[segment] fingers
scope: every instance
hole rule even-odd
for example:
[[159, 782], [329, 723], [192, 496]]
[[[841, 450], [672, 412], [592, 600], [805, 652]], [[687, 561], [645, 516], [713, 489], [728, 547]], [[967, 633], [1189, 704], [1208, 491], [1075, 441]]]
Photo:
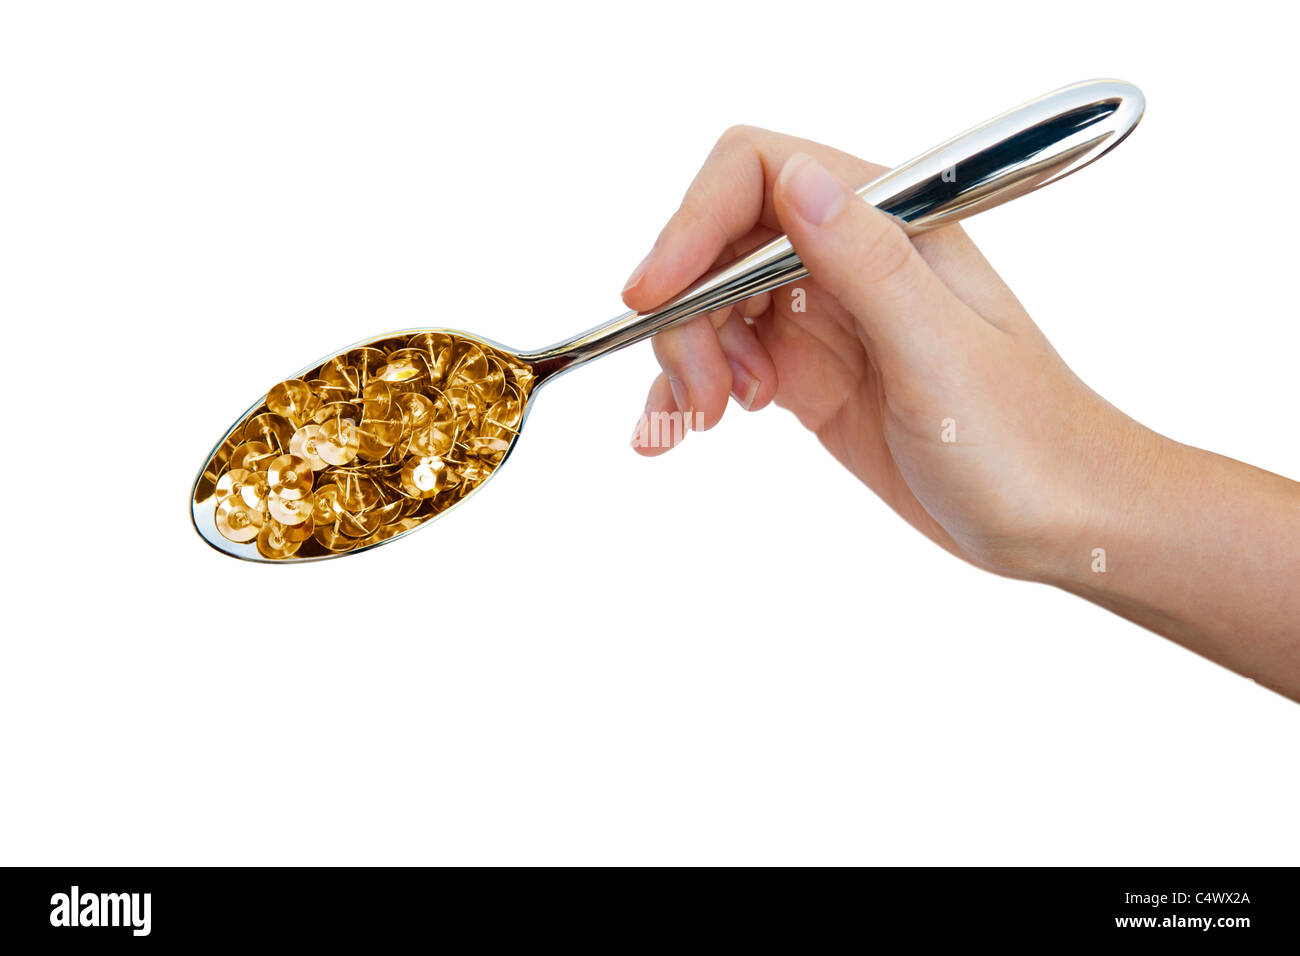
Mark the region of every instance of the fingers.
[[[720, 261], [728, 261], [774, 235], [779, 226], [772, 200], [773, 170], [779, 170], [789, 155], [802, 149], [815, 151], [843, 174], [865, 182], [879, 173], [880, 168], [817, 144], [746, 126], [729, 130], [717, 143], [649, 254], [633, 272], [622, 294], [627, 307], [646, 312], [668, 300]], [[655, 350], [677, 404], [672, 410], [688, 415], [698, 428], [709, 429], [722, 418], [729, 391], [744, 409], [758, 409], [771, 402], [776, 392], [776, 370], [769, 354], [742, 319], [760, 316], [771, 306], [769, 294], [738, 304], [739, 320], [733, 312], [713, 315], [711, 322], [703, 318], [665, 331], [655, 338]]]
[[884, 358], [893, 357], [912, 364], [934, 353], [936, 346], [953, 346], [964, 336], [965, 324], [979, 321], [973, 312], [964, 306], [929, 268], [895, 220], [866, 203], [811, 155], [797, 154], [782, 168], [774, 193], [777, 215], [813, 278], [854, 315], [871, 349]]
[[655, 337], [652, 341], [656, 357], [668, 378], [671, 392], [676, 403], [674, 409], [689, 417], [693, 429], [705, 430], [717, 424], [725, 410], [731, 382], [731, 370], [713, 326], [707, 317], [701, 317]]
[[662, 230], [650, 252], [632, 273], [624, 287], [623, 298], [629, 308], [646, 312], [667, 300], [705, 272], [724, 250], [749, 233], [758, 222], [764, 198], [765, 171], [760, 154], [748, 140], [732, 134], [721, 137], [697, 174], [679, 208]]
[[631, 440], [631, 446], [637, 453], [647, 457], [655, 457], [668, 451], [685, 438], [685, 422], [677, 409], [676, 402], [672, 394], [668, 375], [660, 373], [653, 382], [648, 396], [646, 406], [634, 429]]
[[729, 394], [747, 411], [758, 410], [771, 402], [777, 391], [777, 372], [772, 358], [743, 318], [729, 311], [717, 330], [706, 316], [654, 337], [653, 344], [656, 356], [666, 376], [675, 405], [669, 408], [689, 417], [690, 430], [708, 430], [719, 422], [725, 411]]
[[752, 127], [734, 127], [723, 134], [692, 182], [679, 208], [661, 232], [651, 251], [630, 275], [623, 292], [624, 301], [631, 310], [647, 311], [661, 304], [707, 271], [730, 245], [747, 248], [781, 231], [773, 202], [776, 175], [791, 155], [802, 151], [816, 156], [838, 175], [861, 185], [883, 172], [884, 168], [816, 143]]
[[[634, 430], [631, 445], [639, 453], [647, 457], [660, 455], [679, 444], [689, 431], [701, 430], [718, 422], [727, 401], [727, 389], [739, 405], [747, 410], [757, 410], [772, 402], [777, 392], [777, 373], [774, 362], [753, 328], [739, 316], [732, 315], [715, 332], [707, 321], [690, 324], [699, 327], [700, 343], [679, 338], [687, 357], [660, 354], [660, 361], [676, 370], [684, 362], [691, 366], [691, 378], [705, 383], [708, 392], [691, 391], [684, 381], [665, 372], [657, 376], [650, 389], [645, 408]], [[702, 367], [692, 345], [705, 356], [710, 367]], [[657, 355], [663, 347], [661, 335], [655, 341]], [[724, 355], [725, 367], [716, 365], [718, 354]]]
[[775, 398], [778, 384], [777, 370], [769, 352], [760, 342], [753, 328], [745, 322], [743, 317], [734, 313], [717, 329], [716, 336], [730, 367], [730, 394], [745, 411], [755, 411], [764, 407]]

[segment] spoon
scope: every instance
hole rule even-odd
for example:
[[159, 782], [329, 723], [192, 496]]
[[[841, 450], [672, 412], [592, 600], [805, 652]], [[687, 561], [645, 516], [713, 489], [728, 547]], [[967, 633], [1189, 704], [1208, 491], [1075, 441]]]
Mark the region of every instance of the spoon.
[[[681, 323], [809, 275], [787, 237], [781, 236], [702, 278], [694, 286], [651, 313], [626, 312], [605, 324], [536, 352], [517, 352], [470, 333], [439, 329], [416, 329], [373, 337], [310, 365], [263, 396], [232, 425], [206, 459], [192, 491], [192, 518], [197, 531], [213, 547], [234, 557], [285, 564], [361, 552], [411, 532], [456, 506], [485, 483], [512, 451], [538, 388], [564, 372]], [[1135, 86], [1116, 80], [1092, 80], [1067, 86], [992, 118], [873, 180], [856, 192], [864, 200], [898, 219], [908, 235], [955, 222], [1056, 181], [1107, 153], [1130, 133], [1142, 116], [1145, 99]]]

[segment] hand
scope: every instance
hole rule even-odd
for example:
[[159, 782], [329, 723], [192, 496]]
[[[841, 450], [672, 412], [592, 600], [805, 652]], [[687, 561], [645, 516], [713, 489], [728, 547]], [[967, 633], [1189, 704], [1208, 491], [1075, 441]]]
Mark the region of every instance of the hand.
[[[953, 225], [910, 240], [895, 221], [858, 199], [853, 190], [885, 169], [814, 143], [753, 128], [736, 128], [723, 135], [652, 250], [623, 291], [628, 307], [645, 311], [660, 305], [718, 262], [731, 259], [784, 230], [809, 269], [810, 278], [657, 335], [653, 346], [663, 370], [650, 389], [646, 413], [681, 411], [710, 429], [723, 415], [729, 391], [742, 409], [756, 410], [773, 401], [791, 410], [833, 455], [903, 517], [946, 549], [987, 569], [1019, 576], [1035, 574], [1053, 543], [1090, 519], [1085, 506], [1098, 482], [1127, 485], [1136, 481], [1158, 438], [1110, 407], [1073, 375], [963, 231]], [[655, 456], [668, 448], [641, 445], [639, 453]]]
[[[1072, 591], [1300, 701], [1300, 485], [1268, 472], [1169, 440], [1129, 419], [1089, 389], [1072, 373], [962, 230], [952, 225], [909, 240], [896, 222], [859, 199], [852, 191], [884, 170], [819, 144], [752, 128], [737, 128], [721, 138], [655, 245], [623, 290], [628, 308], [653, 310], [708, 270], [785, 231], [811, 274], [808, 279], [661, 333], [653, 341], [662, 370], [650, 389], [645, 413], [683, 413], [705, 430], [721, 420], [729, 392], [746, 411], [774, 402], [791, 410], [834, 456], [910, 523], [954, 554], [996, 573], [1048, 582]], [[644, 456], [668, 450], [642, 444]], [[659, 430], [639, 427], [635, 439]]]

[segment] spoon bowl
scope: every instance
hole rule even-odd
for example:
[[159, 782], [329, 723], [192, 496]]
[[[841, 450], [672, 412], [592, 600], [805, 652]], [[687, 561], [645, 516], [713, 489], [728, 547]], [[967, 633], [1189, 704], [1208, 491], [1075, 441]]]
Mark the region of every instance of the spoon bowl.
[[393, 332], [363, 340], [310, 365], [272, 388], [237, 419], [209, 453], [191, 491], [191, 519], [200, 536], [215, 549], [241, 559], [270, 563], [315, 561], [363, 551], [408, 534], [457, 506], [488, 481], [513, 450], [529, 410], [536, 383], [532, 363], [499, 344], [463, 331], [431, 328]]

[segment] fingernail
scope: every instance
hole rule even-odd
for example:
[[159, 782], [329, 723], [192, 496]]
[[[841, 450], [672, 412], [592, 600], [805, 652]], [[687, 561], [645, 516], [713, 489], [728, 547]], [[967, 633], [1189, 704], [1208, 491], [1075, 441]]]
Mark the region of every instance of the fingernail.
[[781, 186], [800, 216], [812, 225], [822, 225], [834, 217], [844, 206], [845, 192], [842, 186], [820, 163], [806, 154], [797, 154], [787, 161], [780, 175]]
[[760, 387], [760, 383], [745, 367], [734, 361], [729, 361], [733, 378], [731, 394], [745, 411], [750, 410]]
[[670, 388], [679, 411], [685, 416], [686, 428], [690, 428], [690, 414], [691, 409], [689, 392], [683, 382], [679, 379], [669, 377]]
[[639, 283], [644, 276], [655, 251], [654, 247], [650, 250], [633, 271], [622, 290], [622, 294], [625, 294]]

